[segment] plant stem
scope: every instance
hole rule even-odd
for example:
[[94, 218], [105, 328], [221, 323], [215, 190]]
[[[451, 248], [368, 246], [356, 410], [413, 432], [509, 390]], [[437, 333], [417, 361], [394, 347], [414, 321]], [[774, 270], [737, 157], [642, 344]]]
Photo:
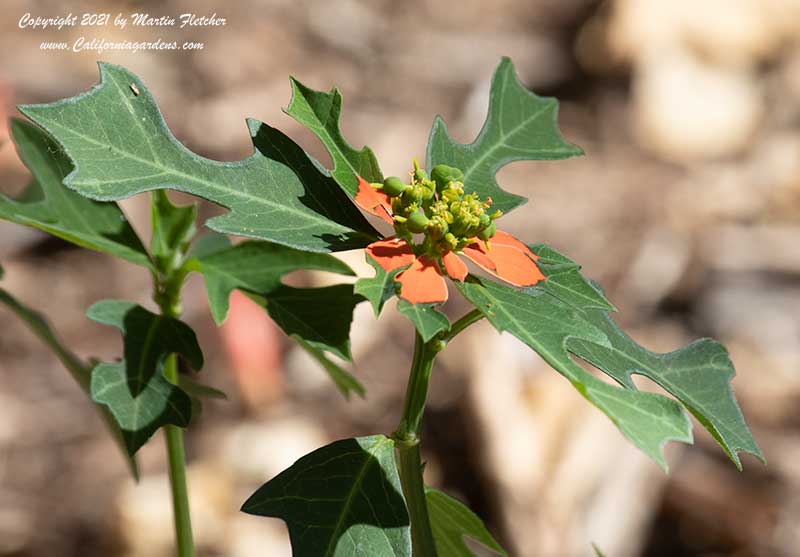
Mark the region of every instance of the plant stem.
[[[194, 557], [194, 549], [186, 474], [183, 429], [174, 425], [165, 425], [165, 432], [169, 465], [169, 475], [171, 487], [177, 550], [178, 557]], [[177, 360], [175, 354], [170, 354], [164, 364], [164, 376], [171, 382], [177, 385], [178, 377]]]
[[423, 476], [423, 465], [421, 461], [419, 445], [420, 441], [419, 437], [430, 375], [435, 357], [438, 352], [434, 347], [440, 343], [437, 338], [425, 344], [420, 335], [416, 333], [414, 354], [410, 374], [403, 414], [397, 430], [394, 434], [398, 458], [398, 470], [410, 517], [413, 553], [414, 557], [436, 557], [436, 550], [430, 523], [425, 496]]
[[[183, 428], [169, 424], [164, 427], [168, 459], [170, 485], [171, 489], [177, 552], [177, 557], [194, 557], [195, 553], [193, 539], [186, 473], [186, 461]], [[166, 277], [155, 275], [155, 297], [163, 316], [176, 318], [180, 316], [180, 289], [185, 275], [180, 269], [171, 270]], [[172, 383], [177, 385], [179, 380], [177, 355], [173, 353], [167, 356], [164, 363], [164, 377]]]

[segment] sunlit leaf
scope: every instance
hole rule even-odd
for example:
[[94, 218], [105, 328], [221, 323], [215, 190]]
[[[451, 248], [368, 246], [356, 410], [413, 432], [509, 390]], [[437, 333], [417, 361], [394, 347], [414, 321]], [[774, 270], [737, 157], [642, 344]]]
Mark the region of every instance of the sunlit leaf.
[[374, 154], [369, 147], [364, 147], [359, 151], [352, 148], [343, 137], [339, 127], [342, 100], [340, 92], [335, 88], [328, 92], [314, 91], [292, 77], [292, 99], [285, 112], [313, 131], [325, 145], [334, 163], [334, 168], [331, 174], [336, 181], [351, 197], [355, 197], [358, 190], [358, 176], [369, 182], [382, 182], [383, 177]]
[[248, 127], [256, 150], [251, 156], [238, 162], [218, 162], [198, 156], [178, 142], [168, 128], [150, 92], [136, 76], [122, 67], [100, 63], [100, 84], [83, 94], [50, 104], [20, 106], [20, 110], [52, 134], [73, 161], [75, 168], [64, 181], [66, 185], [91, 198], [101, 200], [117, 200], [145, 191], [168, 188], [196, 195], [230, 209], [227, 214], [210, 219], [206, 224], [215, 231], [262, 239], [303, 250], [325, 252], [362, 247], [374, 239], [376, 233], [328, 173], [288, 137], [265, 124], [250, 119]]
[[483, 126], [474, 142], [469, 144], [456, 143], [450, 136], [443, 120], [439, 116], [435, 119], [429, 140], [427, 153], [429, 169], [438, 164], [445, 164], [461, 169], [464, 174], [463, 184], [466, 191], [478, 193], [482, 198], [491, 197], [494, 203], [492, 207], [507, 212], [525, 202], [525, 198], [504, 191], [497, 184], [495, 176], [499, 169], [512, 161], [561, 159], [581, 155], [583, 150], [563, 140], [557, 126], [558, 102], [553, 98], [539, 97], [522, 86], [516, 77], [514, 67], [509, 58], [503, 58], [494, 75], [491, 87], [488, 114]]
[[[565, 270], [573, 262], [542, 245], [533, 247], [534, 252], [544, 254], [543, 272], [549, 279], [523, 291], [473, 277], [460, 286], [462, 293], [481, 310], [498, 330], [509, 332], [533, 348], [553, 367], [567, 377], [582, 394], [607, 414], [633, 443], [665, 468], [662, 447], [669, 440], [692, 442], [691, 425], [680, 403], [663, 396], [638, 391], [629, 377], [633, 374], [644, 375], [657, 383], [681, 402], [717, 440], [736, 465], [742, 467], [737, 452], [746, 452], [764, 459], [744, 421], [730, 385], [735, 372], [724, 347], [711, 339], [699, 340], [681, 349], [664, 354], [654, 353], [640, 346], [618, 328], [602, 307], [605, 298], [597, 288], [578, 273], [569, 277], [568, 288], [553, 288], [551, 277], [557, 279], [565, 273], [577, 273], [576, 269]], [[607, 384], [591, 375], [575, 362], [572, 355], [578, 356], [615, 379], [622, 387]]]

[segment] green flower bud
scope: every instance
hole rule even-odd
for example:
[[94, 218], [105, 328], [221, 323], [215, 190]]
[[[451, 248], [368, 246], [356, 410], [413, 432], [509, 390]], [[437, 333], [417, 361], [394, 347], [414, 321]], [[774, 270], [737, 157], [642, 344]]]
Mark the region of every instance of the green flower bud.
[[407, 226], [410, 231], [415, 233], [419, 233], [423, 232], [430, 221], [421, 209], [416, 209], [408, 218]]
[[482, 240], [487, 241], [495, 235], [497, 229], [496, 227], [496, 223], [492, 221], [490, 225], [478, 233], [478, 237]]
[[385, 179], [383, 183], [383, 190], [387, 195], [391, 197], [395, 197], [399, 196], [404, 193], [409, 186], [403, 183], [401, 179], [394, 176], [390, 176]]
[[492, 223], [492, 219], [491, 218], [487, 213], [483, 212], [482, 212], [479, 217], [479, 224], [482, 228], [486, 228], [487, 227]]
[[449, 232], [444, 236], [443, 241], [447, 247], [447, 251], [451, 251], [456, 249], [459, 243], [458, 240], [452, 233]]
[[441, 164], [434, 167], [431, 172], [431, 179], [437, 183], [437, 188], [441, 191], [451, 182], [463, 180], [463, 174], [459, 169], [442, 164]]
[[428, 176], [426, 171], [425, 170], [420, 168], [415, 168], [413, 176], [414, 176], [414, 180], [418, 182], [423, 182], [428, 180]]

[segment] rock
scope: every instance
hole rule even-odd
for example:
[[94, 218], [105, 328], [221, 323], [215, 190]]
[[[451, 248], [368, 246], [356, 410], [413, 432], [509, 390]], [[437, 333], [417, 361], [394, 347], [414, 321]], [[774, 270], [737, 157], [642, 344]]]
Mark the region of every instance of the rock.
[[634, 106], [636, 125], [641, 142], [660, 156], [672, 161], [685, 161], [734, 155], [746, 148], [761, 121], [764, 110], [761, 87], [749, 72], [738, 69], [711, 65], [701, 61], [682, 48], [664, 48], [637, 61], [634, 79]]

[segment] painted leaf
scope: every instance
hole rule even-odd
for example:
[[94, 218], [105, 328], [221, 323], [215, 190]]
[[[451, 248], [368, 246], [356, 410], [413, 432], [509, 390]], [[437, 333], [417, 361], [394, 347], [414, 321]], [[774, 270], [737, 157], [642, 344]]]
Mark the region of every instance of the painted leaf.
[[229, 307], [229, 298], [232, 291], [237, 288], [252, 293], [266, 295], [281, 286], [281, 278], [292, 271], [307, 269], [324, 271], [353, 276], [353, 272], [345, 263], [328, 254], [310, 253], [270, 243], [255, 241], [248, 241], [197, 256], [189, 263], [191, 268], [203, 274], [212, 314], [217, 324], [221, 324], [225, 320]]
[[164, 190], [156, 190], [152, 192], [151, 211], [152, 232], [151, 245], [151, 252], [157, 263], [158, 268], [162, 270], [169, 270], [177, 267], [190, 242], [196, 231], [195, 222], [197, 215], [197, 204], [182, 206], [177, 206], [172, 203]]
[[364, 299], [354, 293], [352, 284], [342, 284], [317, 288], [298, 288], [282, 285], [272, 291], [265, 297], [251, 296], [256, 302], [265, 306], [268, 313], [278, 326], [289, 336], [298, 336], [315, 348], [329, 352], [345, 360], [351, 360], [349, 334], [355, 306]]
[[411, 557], [411, 542], [409, 520], [396, 467], [393, 440], [381, 435], [340, 440], [319, 449], [301, 458], [290, 467], [257, 490], [243, 505], [242, 511], [250, 514], [279, 518], [285, 521], [288, 527], [294, 557], [331, 557], [374, 556]]
[[117, 256], [139, 265], [151, 267], [150, 259], [144, 246], [116, 203], [103, 203], [90, 200], [64, 187], [63, 181], [73, 168], [68, 158], [53, 140], [42, 130], [23, 120], [11, 119], [11, 133], [20, 157], [33, 175], [34, 179], [21, 198], [14, 200], [0, 194], [0, 218], [23, 225], [33, 227], [77, 245]]
[[185, 392], [165, 379], [160, 366], [158, 372], [152, 375], [135, 398], [128, 387], [127, 364], [125, 360], [115, 363], [101, 363], [92, 372], [91, 389], [92, 397], [96, 402], [107, 406], [121, 429], [128, 453], [133, 456], [160, 427], [171, 424], [187, 428], [192, 416], [192, 401]]
[[467, 192], [476, 192], [482, 197], [491, 197], [494, 203], [493, 208], [507, 212], [524, 203], [527, 199], [504, 191], [497, 184], [495, 176], [499, 169], [512, 161], [561, 159], [581, 155], [583, 150], [563, 140], [557, 126], [558, 103], [554, 98], [540, 97], [529, 91], [518, 82], [512, 62], [507, 58], [503, 58], [494, 75], [491, 87], [488, 114], [483, 126], [474, 142], [466, 145], [455, 142], [450, 136], [443, 120], [439, 116], [435, 119], [428, 143], [427, 156], [429, 169], [438, 164], [446, 164], [461, 169], [464, 174], [464, 187]]
[[235, 162], [218, 162], [198, 156], [179, 143], [168, 128], [151, 94], [137, 77], [122, 67], [100, 63], [100, 84], [83, 94], [50, 104], [21, 106], [20, 110], [54, 136], [74, 163], [75, 168], [63, 183], [91, 199], [117, 200], [145, 191], [168, 188], [196, 195], [230, 209], [227, 214], [210, 219], [206, 224], [215, 231], [262, 239], [308, 251], [328, 252], [362, 247], [377, 237], [376, 233], [324, 169], [289, 138], [268, 125], [252, 120], [247, 123], [256, 150], [249, 158]]
[[298, 345], [302, 348], [313, 358], [317, 361], [326, 372], [345, 398], [349, 400], [350, 394], [354, 393], [363, 399], [365, 395], [365, 390], [362, 384], [350, 373], [335, 363], [321, 350], [312, 345], [296, 334], [291, 337], [298, 343]]
[[[0, 304], [4, 305], [11, 311], [52, 351], [85, 393], [87, 397], [91, 399], [90, 389], [91, 373], [91, 368], [89, 364], [85, 363], [68, 349], [61, 341], [45, 317], [40, 313], [21, 302], [4, 289], [0, 288]], [[138, 480], [139, 474], [136, 459], [127, 452], [122, 432], [112, 414], [104, 406], [94, 405], [100, 414], [111, 436], [120, 448], [134, 478]], [[0, 280], [4, 274], [2, 267], [0, 267]]]
[[92, 305], [87, 311], [87, 316], [94, 321], [118, 328], [123, 334], [125, 368], [130, 395], [135, 397], [153, 385], [153, 377], [159, 375], [164, 358], [171, 353], [181, 354], [194, 369], [200, 369], [203, 364], [203, 356], [194, 332], [189, 326], [177, 319], [153, 313], [134, 303], [118, 300], [103, 300]]
[[398, 302], [397, 309], [411, 321], [424, 341], [427, 342], [439, 333], [444, 332], [450, 329], [450, 323], [447, 317], [443, 314], [435, 309], [436, 304], [414, 304], [402, 299]]
[[365, 252], [366, 261], [375, 269], [375, 277], [361, 278], [355, 283], [354, 291], [368, 300], [373, 307], [376, 317], [379, 316], [385, 303], [397, 294], [398, 284], [395, 280], [396, 275], [403, 271], [407, 266], [400, 267], [388, 272]]
[[[465, 296], [484, 312], [491, 323], [500, 330], [506, 330], [533, 348], [552, 366], [567, 377], [583, 395], [607, 414], [630, 440], [658, 463], [665, 467], [661, 447], [668, 439], [691, 442], [691, 425], [679, 403], [662, 396], [638, 391], [629, 377], [633, 374], [645, 375], [679, 400], [717, 440], [736, 465], [741, 468], [738, 452], [746, 452], [764, 460], [738, 408], [730, 383], [735, 373], [724, 346], [706, 338], [667, 354], [653, 353], [640, 346], [622, 332], [595, 300], [583, 304], [591, 298], [578, 293], [593, 290], [604, 300], [600, 291], [580, 275], [570, 277], [570, 291], [552, 289], [549, 276], [557, 277], [565, 271], [544, 265], [543, 271], [549, 279], [522, 292], [493, 282], [472, 278], [460, 288]], [[621, 388], [601, 382], [579, 366], [569, 354], [577, 356], [601, 370], [621, 384]], [[564, 257], [540, 246], [534, 246], [534, 252], [545, 254], [550, 262]], [[577, 284], [578, 279], [585, 281], [584, 287]]]
[[501, 556], [506, 556], [507, 554], [487, 529], [480, 518], [461, 502], [438, 490], [426, 486], [425, 491], [426, 501], [438, 557], [477, 557], [475, 553], [467, 546], [464, 540], [465, 536], [479, 542], [488, 549]]
[[339, 127], [342, 99], [340, 92], [335, 88], [326, 93], [311, 89], [291, 77], [292, 99], [285, 112], [299, 122], [314, 132], [321, 140], [330, 154], [334, 164], [332, 175], [335, 180], [350, 197], [355, 197], [358, 190], [358, 177], [360, 176], [369, 182], [383, 182], [383, 177], [376, 158], [371, 149], [365, 146], [359, 152], [351, 147], [343, 137]]

